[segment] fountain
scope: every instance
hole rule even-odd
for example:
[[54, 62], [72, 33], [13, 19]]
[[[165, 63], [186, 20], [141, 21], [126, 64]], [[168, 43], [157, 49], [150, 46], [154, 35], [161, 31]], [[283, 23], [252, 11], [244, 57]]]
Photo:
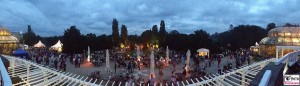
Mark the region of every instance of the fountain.
[[136, 50], [137, 55], [137, 59], [139, 62], [141, 58], [140, 55], [140, 48], [141, 47], [137, 46], [137, 52]]
[[90, 54], [90, 46], [88, 46], [88, 56], [87, 61], [90, 62], [90, 57], [91, 59]]
[[170, 59], [169, 56], [169, 50], [167, 45], [166, 54], [166, 59], [167, 67], [169, 64]]
[[110, 72], [108, 71], [110, 71], [110, 67], [109, 62], [110, 61], [109, 58], [109, 52], [107, 48], [106, 53], [106, 71]]
[[186, 72], [186, 76], [184, 77], [188, 78], [190, 75], [189, 76], [190, 66], [189, 68], [190, 60], [190, 56], [191, 54], [189, 49], [186, 54], [187, 57], [186, 62], [185, 70]]
[[91, 60], [90, 47], [88, 45], [88, 49], [87, 52], [88, 50], [87, 55], [87, 60], [83, 60], [83, 65], [81, 66], [86, 67], [92, 67], [93, 66]]
[[154, 57], [154, 53], [155, 52], [151, 51], [150, 60], [151, 61], [150, 64], [150, 76], [153, 75], [151, 76], [155, 77], [154, 66], [155, 68]]

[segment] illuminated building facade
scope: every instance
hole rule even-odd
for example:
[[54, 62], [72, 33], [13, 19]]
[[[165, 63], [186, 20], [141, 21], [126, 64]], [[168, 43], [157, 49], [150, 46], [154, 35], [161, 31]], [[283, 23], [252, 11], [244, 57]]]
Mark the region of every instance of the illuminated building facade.
[[260, 54], [264, 56], [275, 56], [280, 57], [286, 54], [295, 50], [296, 50], [300, 49], [300, 27], [278, 27], [273, 29], [268, 32], [268, 37], [263, 38], [260, 42], [259, 48], [260, 50]]
[[19, 40], [15, 37], [11, 35], [11, 32], [4, 27], [0, 26], [0, 52], [4, 54], [11, 54], [13, 50], [15, 50], [18, 46]]

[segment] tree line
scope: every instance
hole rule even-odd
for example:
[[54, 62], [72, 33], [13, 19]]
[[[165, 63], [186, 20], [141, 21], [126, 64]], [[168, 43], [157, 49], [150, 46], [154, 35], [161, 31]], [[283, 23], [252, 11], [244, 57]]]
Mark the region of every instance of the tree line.
[[[258, 42], [263, 38], [267, 36], [267, 32], [272, 29], [276, 27], [275, 23], [269, 23], [266, 28], [266, 29], [259, 26], [253, 25], [240, 25], [236, 26], [230, 25], [228, 30], [220, 33], [209, 34], [205, 30], [201, 29], [195, 30], [192, 34], [187, 34], [181, 33], [176, 30], [173, 30], [169, 32], [166, 31], [164, 19], [160, 21], [160, 25], [153, 25], [152, 28], [144, 31], [139, 35], [128, 35], [128, 31], [126, 25], [121, 25], [121, 29], [119, 34], [119, 23], [117, 19], [113, 19], [112, 24], [112, 34], [108, 35], [105, 34], [97, 36], [95, 33], [83, 34], [80, 31], [76, 26], [72, 26], [64, 31], [64, 35], [60, 36], [45, 37], [41, 37], [35, 34], [29, 25], [28, 30], [24, 35], [24, 43], [30, 46], [32, 46], [40, 40], [46, 44], [46, 46], [50, 46], [55, 44], [60, 39], [64, 45], [63, 50], [64, 53], [81, 53], [86, 50], [88, 45], [92, 51], [96, 51], [100, 50], [118, 48], [124, 47], [134, 51], [134, 45], [142, 45], [143, 49], [147, 49], [155, 47], [165, 49], [167, 45], [170, 49], [184, 52], [188, 49], [193, 50], [195, 53], [197, 49], [202, 48], [207, 48], [211, 50], [211, 52], [216, 53], [220, 52], [225, 49], [236, 50], [242, 48], [248, 48]], [[291, 24], [287, 23], [286, 26], [294, 26]]]

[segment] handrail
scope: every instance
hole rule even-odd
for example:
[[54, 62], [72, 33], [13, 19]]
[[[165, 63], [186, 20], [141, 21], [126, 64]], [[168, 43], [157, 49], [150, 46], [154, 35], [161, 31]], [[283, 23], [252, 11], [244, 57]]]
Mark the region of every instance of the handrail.
[[[27, 64], [35, 66], [46, 72], [49, 72], [55, 74], [59, 76], [61, 76], [67, 79], [68, 80], [76, 82], [84, 83], [88, 85], [95, 85], [93, 83], [80, 80], [74, 77], [77, 77], [75, 76], [76, 74], [72, 76], [64, 75], [66, 74], [56, 71], [58, 70], [54, 70], [47, 68], [46, 68], [39, 64], [33, 63], [29, 61], [15, 57], [10, 56], [6, 55], [1, 55], [7, 58], [14, 59], [20, 61], [28, 63]], [[9, 86], [13, 86], [11, 85], [6, 85]], [[90, 81], [92, 80], [91, 78]], [[102, 86], [101, 84], [100, 86]]]
[[271, 72], [272, 74], [271, 70], [266, 70], [266, 71], [263, 76], [260, 83], [259, 82], [259, 86], [267, 86], [268, 83], [271, 77]]
[[1, 85], [2, 86], [12, 86], [12, 83], [11, 78], [10, 78], [6, 69], [1, 58], [0, 59], [0, 69], [1, 77], [0, 75], [1, 80], [0, 78], [1, 82], [0, 86]]
[[[278, 65], [287, 61], [288, 59], [289, 63], [288, 61], [289, 66], [293, 65], [298, 59], [298, 55], [300, 55], [300, 51], [295, 51], [290, 53], [289, 53], [283, 56], [282, 57], [275, 61], [275, 65]], [[290, 62], [293, 61], [295, 62]]]

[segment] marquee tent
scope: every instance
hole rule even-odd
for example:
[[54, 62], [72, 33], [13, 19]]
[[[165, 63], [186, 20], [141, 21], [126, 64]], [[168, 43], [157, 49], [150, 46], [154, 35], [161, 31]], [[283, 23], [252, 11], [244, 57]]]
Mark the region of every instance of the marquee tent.
[[39, 39], [39, 42], [38, 43], [34, 45], [34, 47], [38, 47], [38, 48], [42, 47], [46, 47]]
[[23, 57], [27, 57], [28, 56], [28, 52], [25, 52], [27, 51], [20, 49], [18, 49], [14, 51], [13, 54], [15, 56]]
[[199, 56], [208, 56], [209, 58], [209, 50], [204, 48], [201, 48], [197, 50]]
[[60, 52], [62, 51], [62, 47], [63, 45], [59, 39], [58, 41], [55, 45], [51, 46], [51, 49], [58, 50], [56, 51]]

